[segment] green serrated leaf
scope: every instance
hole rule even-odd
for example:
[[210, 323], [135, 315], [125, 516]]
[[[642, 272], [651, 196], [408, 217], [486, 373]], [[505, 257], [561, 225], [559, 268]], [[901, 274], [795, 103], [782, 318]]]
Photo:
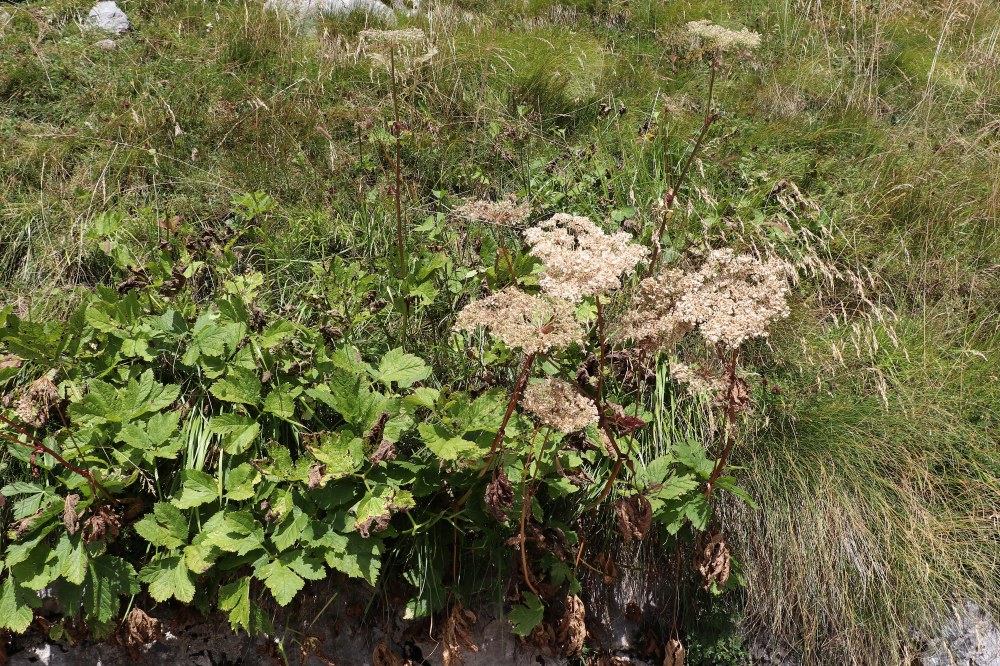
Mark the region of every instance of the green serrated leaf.
[[160, 502], [154, 506], [152, 514], [148, 514], [135, 524], [136, 531], [152, 545], [173, 550], [186, 544], [188, 535], [188, 524], [186, 519], [179, 509], [170, 503]]
[[263, 566], [255, 574], [258, 579], [262, 580], [280, 606], [286, 606], [304, 586], [306, 582], [289, 567], [285, 565], [278, 559], [274, 559]]
[[261, 473], [248, 463], [243, 463], [229, 471], [226, 477], [225, 486], [226, 492], [225, 496], [227, 500], [236, 501], [240, 501], [249, 499], [255, 495], [255, 487], [261, 480]]
[[255, 406], [259, 404], [262, 387], [261, 381], [255, 372], [239, 367], [231, 367], [224, 378], [217, 381], [211, 386], [210, 391], [217, 399], [229, 402]]
[[517, 635], [524, 637], [529, 636], [535, 627], [541, 623], [544, 615], [544, 607], [538, 596], [529, 592], [524, 593], [525, 602], [512, 608], [508, 615], [508, 619], [512, 625], [512, 631]]
[[63, 534], [56, 546], [56, 554], [60, 563], [60, 574], [69, 582], [75, 584], [82, 584], [85, 580], [88, 568], [88, 558], [85, 545], [79, 533], [73, 538], [67, 534]]
[[234, 631], [241, 628], [249, 630], [251, 605], [249, 596], [250, 590], [249, 579], [244, 577], [237, 581], [223, 586], [219, 592], [219, 608], [229, 613], [228, 617], [231, 626]]
[[476, 443], [454, 435], [440, 425], [422, 424], [417, 428], [426, 446], [438, 457], [446, 461], [456, 461], [462, 459], [476, 458], [483, 453], [481, 447]]
[[284, 551], [291, 547], [299, 538], [309, 521], [309, 516], [296, 507], [293, 509], [291, 517], [281, 523], [270, 537], [272, 542], [279, 551]]
[[[107, 622], [118, 616], [122, 597], [137, 594], [140, 588], [136, 580], [136, 573], [132, 566], [123, 559], [108, 555], [104, 555], [91, 560], [86, 580], [82, 589], [82, 601], [85, 616], [99, 622]], [[68, 595], [60, 594], [60, 601], [69, 602]]]
[[189, 570], [182, 556], [178, 555], [171, 555], [155, 560], [142, 569], [139, 575], [140, 580], [148, 584], [148, 592], [153, 599], [162, 602], [172, 597], [184, 603], [189, 603], [194, 599], [195, 587]]
[[278, 387], [270, 392], [265, 399], [263, 410], [285, 420], [290, 420], [294, 417], [295, 411], [295, 399], [300, 390], [283, 387]]
[[180, 509], [187, 509], [199, 506], [208, 502], [218, 499], [220, 494], [217, 480], [212, 476], [200, 470], [186, 469], [181, 472], [182, 487], [180, 495], [171, 501], [173, 505]]
[[33, 620], [34, 616], [32, 609], [42, 603], [35, 593], [15, 585], [13, 579], [7, 578], [0, 589], [0, 629], [8, 629], [17, 634], [24, 633]]
[[400, 347], [386, 353], [381, 360], [378, 370], [377, 379], [388, 387], [395, 382], [400, 388], [406, 388], [429, 377], [431, 370], [422, 359], [414, 355], [405, 353]]
[[249, 417], [236, 414], [223, 414], [210, 418], [209, 423], [209, 431], [222, 436], [222, 447], [225, 452], [231, 455], [236, 455], [244, 452], [257, 439], [260, 432], [260, 424]]

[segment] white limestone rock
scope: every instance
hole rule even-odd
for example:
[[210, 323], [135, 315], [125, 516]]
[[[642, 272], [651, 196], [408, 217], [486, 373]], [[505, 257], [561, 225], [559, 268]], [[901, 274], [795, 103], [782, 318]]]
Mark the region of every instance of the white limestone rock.
[[303, 18], [319, 15], [334, 16], [345, 16], [356, 11], [363, 12], [390, 25], [396, 25], [396, 15], [392, 8], [379, 0], [266, 0], [264, 6], [265, 10], [280, 11]]
[[103, 0], [96, 3], [90, 11], [88, 15], [86, 24], [89, 28], [102, 30], [117, 34], [121, 34], [130, 29], [130, 22], [126, 15], [113, 0]]

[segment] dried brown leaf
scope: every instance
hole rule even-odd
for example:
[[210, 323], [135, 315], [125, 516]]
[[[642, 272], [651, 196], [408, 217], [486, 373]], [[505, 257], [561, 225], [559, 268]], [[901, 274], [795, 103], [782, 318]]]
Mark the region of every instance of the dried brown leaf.
[[91, 510], [91, 515], [84, 520], [83, 527], [83, 537], [85, 542], [90, 543], [98, 541], [112, 541], [118, 537], [121, 525], [120, 517], [108, 506], [101, 506]]
[[664, 649], [664, 658], [662, 666], [684, 666], [685, 657], [686, 651], [682, 643], [677, 638], [672, 638], [667, 643]]
[[563, 656], [570, 657], [578, 654], [582, 651], [587, 633], [585, 625], [585, 606], [582, 600], [576, 595], [566, 596], [564, 616], [560, 619], [557, 629], [557, 637]]
[[441, 630], [442, 658], [444, 666], [456, 666], [464, 663], [463, 651], [467, 650], [474, 653], [480, 650], [473, 640], [471, 633], [471, 628], [476, 622], [476, 615], [462, 606], [460, 602], [456, 602], [449, 611]]
[[32, 515], [14, 522], [13, 527], [15, 538], [20, 538], [30, 530], [32, 522], [42, 514], [42, 509], [40, 509]]
[[508, 522], [508, 512], [513, 508], [514, 492], [509, 478], [504, 470], [500, 469], [494, 474], [493, 478], [486, 488], [485, 495], [485, 503], [491, 515], [499, 522], [504, 523]]
[[163, 634], [160, 621], [150, 616], [137, 607], [133, 607], [126, 618], [125, 625], [126, 633], [124, 637], [126, 644], [133, 647], [148, 644], [161, 638]]
[[313, 465], [309, 471], [307, 483], [309, 489], [314, 489], [322, 485], [323, 473], [324, 465]]
[[49, 421], [53, 407], [58, 405], [60, 398], [57, 388], [52, 381], [45, 377], [43, 377], [31, 383], [20, 399], [16, 412], [17, 416], [22, 422], [38, 427], [42, 427]]
[[412, 661], [396, 655], [383, 640], [376, 647], [372, 655], [372, 662], [373, 666], [412, 666]]
[[643, 540], [651, 527], [652, 523], [652, 508], [648, 499], [643, 495], [634, 495], [630, 497], [618, 499], [615, 503], [615, 511], [618, 530], [625, 539], [626, 543], [630, 543], [634, 539]]
[[70, 535], [75, 535], [79, 528], [78, 516], [76, 512], [76, 508], [81, 498], [79, 494], [75, 493], [66, 496], [63, 513], [63, 522], [67, 530]]
[[382, 462], [386, 462], [395, 460], [397, 456], [394, 444], [387, 439], [383, 438], [378, 447], [371, 457], [371, 462], [376, 465]]
[[695, 566], [704, 581], [703, 588], [708, 590], [713, 582], [719, 587], [725, 586], [730, 574], [730, 554], [721, 533], [715, 533], [705, 542], [701, 535], [696, 543]]

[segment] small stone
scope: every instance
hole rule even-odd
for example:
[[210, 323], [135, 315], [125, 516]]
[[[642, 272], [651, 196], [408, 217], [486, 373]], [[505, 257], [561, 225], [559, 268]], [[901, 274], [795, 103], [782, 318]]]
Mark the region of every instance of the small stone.
[[96, 42], [94, 45], [104, 51], [109, 51], [113, 50], [117, 48], [117, 41], [110, 39], [106, 39]]
[[87, 26], [94, 29], [98, 29], [107, 31], [117, 34], [121, 34], [130, 28], [130, 22], [126, 15], [113, 0], [104, 0], [96, 3], [89, 13], [87, 19]]

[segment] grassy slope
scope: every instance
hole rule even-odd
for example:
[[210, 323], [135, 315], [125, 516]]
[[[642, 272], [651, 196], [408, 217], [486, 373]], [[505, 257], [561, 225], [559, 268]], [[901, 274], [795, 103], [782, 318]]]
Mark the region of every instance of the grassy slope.
[[[661, 192], [664, 148], [675, 162], [700, 124], [705, 66], [685, 58], [678, 29], [687, 20], [705, 18], [749, 26], [764, 35], [765, 46], [755, 59], [736, 62], [718, 86], [723, 120], [712, 132], [685, 203], [670, 232], [674, 247], [725, 236], [737, 243], [772, 241], [770, 221], [835, 230], [825, 251], [842, 265], [875, 275], [863, 290], [806, 283], [793, 321], [775, 337], [779, 355], [765, 354], [782, 389], [766, 429], [736, 457], [763, 509], [732, 521], [748, 576], [748, 618], [785, 638], [815, 660], [838, 653], [862, 662], [890, 652], [902, 660], [907, 630], [953, 594], [995, 602], [1000, 462], [997, 451], [1000, 271], [1000, 11], [983, 0], [851, 2], [736, 0], [619, 3], [581, 0], [565, 5], [535, 0], [441, 5], [413, 22], [431, 32], [439, 54], [407, 83], [400, 100], [408, 132], [404, 155], [409, 220], [436, 205], [435, 190], [458, 196], [529, 192], [544, 210], [572, 210], [603, 219], [630, 206], [648, 229], [651, 203]], [[302, 260], [337, 253], [361, 258], [389, 251], [389, 163], [385, 128], [391, 113], [386, 77], [354, 56], [361, 18], [298, 27], [236, 2], [121, 2], [137, 27], [111, 51], [100, 51], [74, 21], [89, 3], [59, 0], [6, 6], [0, 92], [0, 294], [39, 314], [59, 308], [69, 286], [111, 279], [86, 235], [104, 211], [125, 212], [137, 254], [156, 241], [159, 220], [179, 215], [192, 222], [221, 218], [239, 193], [263, 190], [278, 203], [266, 220], [272, 242], [259, 250], [270, 265], [275, 301], [294, 301]], [[808, 202], [782, 208], [769, 193], [780, 178], [795, 182]]]

